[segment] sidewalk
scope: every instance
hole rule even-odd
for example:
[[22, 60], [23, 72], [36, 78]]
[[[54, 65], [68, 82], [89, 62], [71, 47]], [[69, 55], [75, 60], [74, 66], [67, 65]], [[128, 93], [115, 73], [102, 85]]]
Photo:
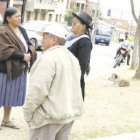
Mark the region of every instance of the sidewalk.
[[[134, 71], [125, 69], [117, 73], [122, 77], [130, 80], [130, 87], [111, 87], [103, 86], [110, 81], [107, 80], [110, 74], [93, 80], [86, 83], [86, 98], [84, 104], [85, 108], [85, 112], [82, 117], [82, 118], [76, 121], [75, 122], [72, 129], [70, 140], [140, 140], [140, 133], [132, 133], [140, 131], [140, 80], [130, 79], [134, 76]], [[11, 116], [11, 120], [13, 120], [21, 129], [17, 130], [2, 127], [2, 130], [0, 130], [0, 140], [28, 140], [28, 128], [24, 120], [23, 116], [22, 107], [16, 107], [18, 108], [13, 108]], [[2, 119], [2, 115], [3, 111], [1, 107], [0, 114], [0, 120]], [[121, 134], [127, 134], [121, 136], [115, 137], [114, 135], [119, 135]], [[97, 137], [107, 137], [103, 139]], [[113, 136], [108, 138], [107, 136]]]

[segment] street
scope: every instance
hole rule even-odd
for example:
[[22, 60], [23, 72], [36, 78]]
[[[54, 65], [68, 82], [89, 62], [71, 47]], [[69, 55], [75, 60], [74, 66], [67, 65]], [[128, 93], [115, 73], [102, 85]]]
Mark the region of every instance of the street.
[[122, 66], [114, 68], [113, 67], [113, 66], [115, 62], [114, 58], [116, 53], [116, 51], [120, 44], [115, 43], [111, 43], [110, 46], [108, 46], [101, 44], [97, 45], [93, 44], [93, 47], [91, 55], [90, 66], [91, 69], [89, 74], [86, 78], [86, 81], [88, 81], [98, 77], [102, 76], [106, 74], [113, 73], [114, 71], [114, 73], [119, 69], [123, 69], [121, 68], [127, 67], [126, 63], [120, 65]]

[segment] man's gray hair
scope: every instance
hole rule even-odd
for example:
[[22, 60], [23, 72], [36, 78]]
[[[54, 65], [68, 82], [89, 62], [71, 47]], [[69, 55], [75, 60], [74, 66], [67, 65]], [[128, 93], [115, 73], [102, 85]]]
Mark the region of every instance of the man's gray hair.
[[57, 37], [59, 44], [60, 45], [64, 45], [66, 41], [64, 38]]

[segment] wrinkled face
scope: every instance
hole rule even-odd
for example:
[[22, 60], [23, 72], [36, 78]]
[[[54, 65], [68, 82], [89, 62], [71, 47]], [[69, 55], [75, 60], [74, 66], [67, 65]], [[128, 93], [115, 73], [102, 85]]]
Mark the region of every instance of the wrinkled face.
[[20, 11], [16, 13], [10, 17], [7, 17], [7, 19], [8, 23], [15, 27], [19, 26], [21, 22], [21, 12]]
[[74, 19], [72, 23], [72, 27], [71, 31], [76, 35], [82, 34], [85, 33], [86, 27], [85, 23], [83, 26], [81, 23], [78, 18], [74, 17]]
[[44, 51], [53, 46], [54, 44], [54, 36], [51, 35], [47, 33], [43, 33], [43, 37], [42, 42], [43, 46], [42, 50]]

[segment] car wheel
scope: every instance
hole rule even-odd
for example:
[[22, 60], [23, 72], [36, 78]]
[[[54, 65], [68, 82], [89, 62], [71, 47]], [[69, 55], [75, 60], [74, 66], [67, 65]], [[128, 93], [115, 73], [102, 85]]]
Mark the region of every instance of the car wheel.
[[106, 43], [106, 46], [109, 46], [109, 43]]
[[95, 42], [95, 44], [98, 44], [98, 42]]
[[34, 48], [35, 46], [35, 49], [38, 49], [37, 42], [38, 41], [34, 38], [31, 38], [30, 41], [32, 44]]

